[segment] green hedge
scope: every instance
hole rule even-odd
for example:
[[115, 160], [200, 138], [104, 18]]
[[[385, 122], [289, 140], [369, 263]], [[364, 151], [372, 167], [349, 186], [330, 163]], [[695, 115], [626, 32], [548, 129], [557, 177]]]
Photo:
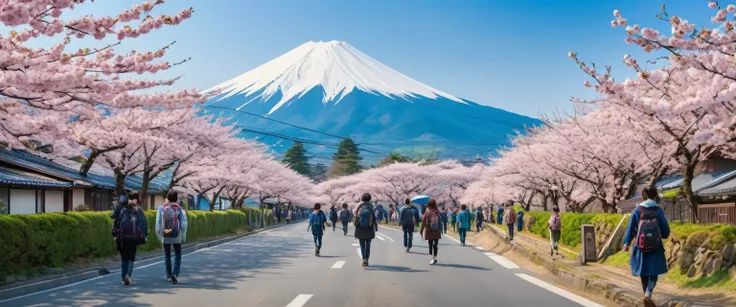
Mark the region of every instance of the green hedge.
[[[580, 245], [581, 235], [581, 225], [588, 224], [597, 225], [601, 223], [611, 224], [615, 228], [623, 216], [623, 214], [606, 214], [584, 213], [561, 213], [562, 229], [560, 240], [562, 244], [576, 248]], [[548, 226], [547, 223], [552, 213], [551, 212], [531, 211], [525, 213], [524, 219], [525, 227], [531, 232], [545, 238], [549, 238]], [[534, 224], [529, 224], [533, 216], [535, 220]]]
[[[83, 259], [90, 259], [113, 255], [117, 252], [111, 233], [113, 223], [109, 212], [84, 212], [52, 213], [25, 215], [0, 215], [0, 252], [0, 281], [4, 280], [6, 275], [31, 273], [36, 269], [48, 267], [59, 267]], [[211, 212], [191, 210], [187, 212], [188, 222], [187, 242], [213, 236], [231, 233], [246, 226], [246, 213], [234, 210]], [[161, 244], [155, 236], [155, 211], [146, 211], [149, 231], [147, 243], [139, 248], [144, 251], [160, 248]]]

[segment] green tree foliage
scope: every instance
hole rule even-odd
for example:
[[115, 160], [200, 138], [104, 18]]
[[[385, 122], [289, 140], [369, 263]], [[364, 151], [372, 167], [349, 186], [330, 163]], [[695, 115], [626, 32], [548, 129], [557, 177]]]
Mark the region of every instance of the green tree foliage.
[[304, 146], [301, 142], [297, 142], [285, 153], [285, 157], [282, 162], [289, 164], [290, 168], [298, 173], [306, 176], [310, 175], [309, 157], [307, 157], [307, 153]]
[[360, 155], [360, 151], [358, 145], [350, 138], [345, 138], [338, 146], [337, 152], [333, 156], [333, 161], [329, 173], [332, 178], [341, 176], [350, 175], [360, 172], [363, 168], [360, 163], [363, 159]]
[[391, 153], [379, 162], [378, 167], [380, 167], [394, 163], [414, 162], [412, 159], [400, 153], [396, 152], [391, 152]]
[[310, 178], [315, 181], [318, 182], [326, 181], [327, 179], [328, 168], [325, 164], [321, 163], [316, 163], [318, 164], [313, 165], [311, 171]]

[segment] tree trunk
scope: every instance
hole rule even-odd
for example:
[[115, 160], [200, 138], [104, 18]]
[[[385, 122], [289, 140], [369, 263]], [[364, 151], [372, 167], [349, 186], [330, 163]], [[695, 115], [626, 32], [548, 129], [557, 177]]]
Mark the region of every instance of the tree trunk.
[[542, 208], [544, 212], [549, 211], [548, 208], [548, 196], [543, 194], [539, 194], [542, 196]]
[[147, 209], [152, 209], [153, 204], [149, 204], [148, 189], [151, 180], [150, 177], [151, 170], [147, 170], [143, 172], [142, 177], [142, 186], [140, 191], [141, 203], [142, 208]]
[[90, 154], [89, 156], [81, 166], [79, 172], [82, 176], [86, 176], [89, 171], [95, 160], [101, 153], [101, 152], [95, 149], [93, 149]]
[[698, 223], [698, 214], [697, 210], [699, 202], [699, 198], [694, 192], [692, 188], [692, 182], [694, 175], [695, 163], [689, 163], [685, 168], [683, 175], [683, 180], [681, 189], [690, 206], [691, 214], [691, 223]]
[[119, 199], [121, 195], [126, 195], [125, 186], [124, 184], [125, 180], [125, 174], [119, 170], [114, 170], [115, 176], [115, 187], [116, 197]]
[[601, 201], [601, 206], [604, 213], [611, 213], [611, 206], [605, 199], [599, 198], [597, 199]]

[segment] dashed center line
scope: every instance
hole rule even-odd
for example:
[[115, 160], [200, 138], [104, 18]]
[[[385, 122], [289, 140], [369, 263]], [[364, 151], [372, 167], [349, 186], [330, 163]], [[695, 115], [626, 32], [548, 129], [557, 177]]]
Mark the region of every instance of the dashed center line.
[[310, 294], [300, 294], [285, 307], [301, 307], [305, 305], [311, 298], [314, 295]]
[[341, 269], [344, 265], [347, 262], [345, 261], [338, 261], [330, 268], [335, 269]]
[[515, 275], [533, 284], [570, 300], [580, 305], [587, 307], [603, 307], [603, 306], [594, 302], [572, 293], [552, 285], [539, 279], [523, 273], [517, 273]]
[[509, 260], [502, 256], [494, 253], [486, 252], [487, 253], [483, 253], [488, 256], [488, 257], [496, 262], [500, 265], [507, 269], [519, 269], [519, 267], [515, 264]]

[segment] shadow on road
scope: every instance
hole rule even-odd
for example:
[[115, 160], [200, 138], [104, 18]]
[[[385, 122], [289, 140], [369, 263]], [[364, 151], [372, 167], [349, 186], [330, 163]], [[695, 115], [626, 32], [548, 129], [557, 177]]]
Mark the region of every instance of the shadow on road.
[[439, 263], [439, 262], [435, 264], [435, 266], [442, 267], [454, 268], [461, 269], [465, 269], [481, 271], [490, 271], [490, 269], [482, 267], [467, 265], [457, 264]]
[[63, 289], [9, 302], [4, 307], [33, 305], [42, 306], [110, 306], [129, 307], [156, 306], [151, 300], [153, 296], [165, 300], [166, 295], [174, 296], [178, 292], [185, 292], [195, 290], [236, 290], [236, 283], [254, 278], [258, 274], [281, 274], [278, 269], [290, 265], [311, 246], [311, 242], [298, 238], [258, 236], [247, 238], [221, 247], [221, 251], [217, 247], [183, 255], [181, 272], [178, 285], [173, 285], [165, 280], [165, 268], [163, 263], [133, 271], [133, 286], [122, 286], [120, 272], [114, 272], [97, 280], [91, 281]]
[[426, 270], [416, 270], [408, 267], [396, 266], [376, 265], [372, 265], [370, 266], [365, 268], [365, 270], [370, 271], [385, 271], [390, 272], [411, 273], [416, 273], [429, 272]]

